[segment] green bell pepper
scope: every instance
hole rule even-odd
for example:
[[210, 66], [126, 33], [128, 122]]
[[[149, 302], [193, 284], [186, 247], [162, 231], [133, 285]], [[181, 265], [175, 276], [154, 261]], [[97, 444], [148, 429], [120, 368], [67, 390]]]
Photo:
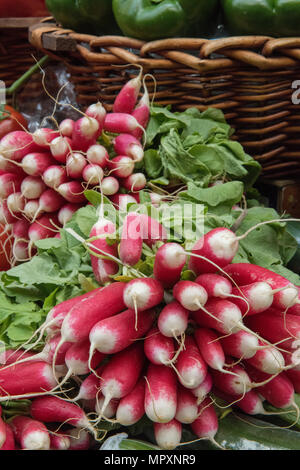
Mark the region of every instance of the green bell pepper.
[[219, 0], [118, 0], [113, 0], [113, 11], [117, 22], [124, 35], [144, 40], [152, 40], [170, 37], [186, 36], [191, 37], [201, 35], [207, 32], [214, 32], [212, 25], [216, 19], [218, 12]]
[[300, 32], [299, 26], [300, 22], [300, 0], [222, 0], [222, 4], [225, 26], [229, 34], [248, 35], [267, 35], [277, 37], [299, 36]]
[[114, 18], [112, 7], [112, 0], [46, 0], [46, 6], [57, 22], [65, 28], [70, 28], [77, 32], [99, 35], [104, 34], [114, 34], [119, 33], [119, 29]]

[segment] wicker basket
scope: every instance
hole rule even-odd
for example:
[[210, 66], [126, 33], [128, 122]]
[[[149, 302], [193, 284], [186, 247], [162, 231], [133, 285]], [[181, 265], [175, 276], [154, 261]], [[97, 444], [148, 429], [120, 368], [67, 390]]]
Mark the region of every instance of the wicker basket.
[[[79, 107], [83, 107], [97, 100], [101, 100], [110, 110], [117, 92], [128, 79], [139, 72], [138, 66], [142, 66], [145, 73], [154, 74], [157, 83], [155, 103], [159, 105], [172, 105], [172, 110], [183, 110], [193, 105], [202, 111], [211, 106], [223, 110], [228, 121], [236, 131], [234, 137], [240, 141], [248, 152], [263, 164], [265, 178], [300, 177], [300, 104], [293, 104], [294, 82], [300, 79], [300, 38], [275, 39], [261, 36], [233, 37], [213, 40], [185, 38], [169, 39], [147, 42], [119, 36], [94, 36], [76, 33], [59, 27], [52, 23], [35, 24], [30, 29], [30, 41], [35, 47], [65, 63], [71, 75], [72, 81], [75, 85]], [[149, 78], [147, 85], [152, 96], [154, 89], [154, 82]]]

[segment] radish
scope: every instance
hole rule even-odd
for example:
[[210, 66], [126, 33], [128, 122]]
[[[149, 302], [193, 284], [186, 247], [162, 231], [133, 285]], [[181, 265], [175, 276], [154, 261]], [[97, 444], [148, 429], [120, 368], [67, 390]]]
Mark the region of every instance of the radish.
[[218, 336], [214, 330], [207, 328], [199, 328], [194, 332], [194, 336], [198, 347], [202, 357], [206, 364], [212, 369], [222, 371], [224, 372], [225, 360], [225, 355], [223, 349], [219, 340], [218, 341]]
[[12, 173], [7, 173], [0, 175], [0, 199], [4, 200], [5, 199], [11, 194], [12, 194], [19, 191], [20, 190], [22, 181], [19, 175]]
[[101, 182], [101, 190], [104, 196], [112, 196], [118, 193], [119, 189], [119, 183], [117, 179], [113, 177], [109, 176], [108, 177], [104, 177]]
[[1, 354], [1, 364], [3, 364], [7, 365], [12, 364], [19, 360], [19, 358], [33, 357], [32, 356], [36, 354], [34, 353], [28, 352], [25, 350], [21, 349], [19, 350], [7, 349], [2, 353]]
[[38, 397], [33, 399], [31, 404], [30, 411], [31, 416], [35, 419], [47, 423], [67, 423], [72, 426], [87, 429], [94, 433], [94, 430], [83, 410], [79, 406], [54, 396], [46, 396], [42, 397]]
[[196, 420], [198, 415], [198, 408], [197, 399], [191, 390], [187, 389], [181, 385], [178, 388], [178, 399], [177, 404], [176, 417], [175, 415], [176, 420], [183, 424], [190, 424]]
[[67, 175], [71, 178], [77, 179], [82, 177], [82, 174], [83, 170], [87, 164], [87, 161], [83, 154], [77, 152], [73, 152], [73, 153], [68, 155], [66, 161], [66, 169]]
[[141, 127], [135, 117], [127, 113], [107, 113], [104, 124], [104, 130], [108, 132], [117, 134], [126, 133], [131, 134], [135, 131]]
[[139, 172], [129, 175], [128, 177], [122, 178], [121, 182], [121, 186], [127, 190], [127, 191], [136, 192], [143, 190], [146, 186], [147, 182], [147, 180], [144, 174], [140, 172]]
[[207, 303], [208, 297], [206, 290], [201, 286], [193, 281], [189, 281], [181, 280], [174, 285], [173, 291], [173, 295], [176, 300], [186, 309], [190, 311], [196, 311], [203, 307]]
[[[117, 259], [118, 253], [117, 248], [117, 242], [111, 244], [106, 242], [106, 237], [114, 238], [116, 231], [116, 227], [114, 223], [100, 216], [97, 222], [95, 223], [90, 232], [90, 239], [92, 239], [90, 246], [92, 251], [91, 256], [91, 262], [94, 274], [96, 279], [99, 284], [103, 284], [111, 280], [111, 276], [115, 275], [119, 271], [119, 266], [115, 259]], [[112, 258], [114, 259], [104, 259], [104, 257]]]
[[15, 416], [10, 423], [12, 429], [15, 436], [16, 441], [20, 443], [22, 449], [31, 450], [50, 450], [50, 436], [48, 431], [46, 427], [42, 422], [38, 421], [26, 416]]
[[78, 376], [88, 374], [92, 370], [99, 366], [105, 355], [94, 349], [90, 354], [90, 343], [88, 339], [86, 340], [80, 341], [72, 344], [67, 350], [65, 354], [65, 363], [68, 369], [68, 371], [63, 380], [63, 382], [67, 381], [69, 377], [73, 375]]
[[97, 144], [96, 144], [89, 147], [86, 154], [87, 161], [92, 164], [95, 164], [99, 166], [104, 169], [108, 164], [109, 160], [109, 155], [106, 148], [104, 146]]
[[126, 156], [118, 156], [113, 158], [113, 159], [109, 161], [109, 167], [111, 171], [116, 178], [125, 178], [129, 176], [133, 173], [134, 169], [134, 162], [130, 157]]
[[119, 248], [119, 256], [122, 263], [131, 266], [135, 266], [141, 258], [143, 241], [141, 231], [140, 218], [139, 214], [135, 213], [129, 213], [125, 218], [123, 223], [120, 243]]
[[148, 333], [144, 341], [144, 352], [147, 358], [151, 363], [159, 365], [168, 365], [172, 360], [174, 356], [175, 352], [175, 346], [172, 338], [168, 338], [162, 335], [156, 327], [152, 327]]
[[262, 312], [268, 309], [273, 304], [274, 298], [272, 287], [266, 282], [255, 282], [250, 284], [243, 286], [233, 288], [232, 293], [236, 297], [231, 299], [240, 309], [243, 315], [254, 315]]
[[84, 429], [79, 429], [76, 428], [68, 430], [68, 436], [70, 443], [70, 445], [69, 450], [74, 451], [86, 450], [90, 449], [91, 443], [91, 437], [89, 433]]
[[189, 389], [194, 389], [203, 382], [206, 376], [207, 372], [207, 366], [199, 350], [195, 341], [192, 336], [186, 336], [184, 346], [186, 347], [180, 353], [177, 360], [176, 367], [179, 380], [181, 384], [185, 387]]
[[182, 307], [178, 301], [172, 301], [162, 309], [159, 315], [157, 324], [159, 330], [164, 336], [169, 337], [177, 337], [182, 335], [186, 331], [188, 324], [189, 311]]
[[[38, 199], [46, 188], [46, 187], [42, 180], [38, 177], [30, 176], [26, 176], [28, 177], [24, 178], [21, 184], [20, 189], [23, 196], [27, 199]], [[0, 179], [1, 181], [1, 176]]]
[[144, 156], [143, 148], [139, 140], [134, 137], [133, 135], [129, 134], [119, 134], [113, 141], [114, 149], [117, 155], [125, 155], [129, 157], [136, 162], [142, 161]]
[[245, 413], [249, 415], [260, 415], [269, 414], [265, 410], [263, 406], [263, 402], [261, 398], [258, 393], [253, 390], [248, 391], [242, 398], [227, 394], [215, 388], [213, 390], [215, 395], [220, 398], [228, 402], [231, 406], [235, 406], [241, 409]]
[[67, 118], [66, 117], [59, 125], [59, 131], [62, 136], [65, 136], [71, 138], [74, 130], [74, 126], [75, 124], [74, 120]]
[[70, 440], [68, 435], [64, 434], [64, 432], [63, 431], [59, 431], [54, 433], [50, 433], [50, 449], [53, 450], [68, 450], [70, 447]]
[[197, 387], [193, 389], [191, 389], [191, 391], [197, 399], [197, 403], [200, 404], [207, 396], [211, 391], [213, 386], [213, 380], [211, 374], [208, 372], [205, 377], [205, 378], [201, 384]]
[[[112, 202], [115, 205], [119, 211], [127, 212], [128, 203], [129, 204], [136, 204], [136, 200], [133, 196], [126, 194], [115, 194], [110, 198]], [[145, 225], [144, 223], [143, 227]]]
[[163, 301], [164, 293], [163, 287], [161, 285], [157, 280], [150, 278], [142, 278], [140, 279], [134, 279], [128, 282], [125, 287], [123, 296], [125, 305], [129, 308], [137, 311], [141, 311], [150, 309], [158, 305]]
[[154, 276], [166, 289], [173, 287], [180, 279], [181, 273], [184, 266], [186, 262], [186, 255], [184, 249], [177, 243], [165, 243], [156, 251], [154, 266], [153, 270]]
[[132, 132], [132, 135], [139, 139], [141, 139], [143, 135], [143, 129], [146, 129], [147, 126], [149, 121], [150, 115], [150, 104], [149, 95], [146, 87], [143, 95], [136, 107], [131, 114], [137, 121], [140, 124], [141, 128], [138, 128]]
[[33, 141], [40, 147], [44, 149], [49, 149], [50, 144], [55, 138], [59, 137], [59, 132], [56, 131], [48, 128], [40, 128], [36, 130], [35, 130], [32, 135]]
[[90, 401], [97, 400], [100, 390], [100, 379], [101, 375], [104, 365], [102, 364], [93, 372], [89, 373], [83, 380], [80, 385], [79, 391], [75, 398], [73, 398], [73, 401], [83, 400], [86, 401]]
[[117, 422], [124, 426], [130, 426], [138, 422], [143, 416], [145, 412], [144, 406], [145, 394], [145, 382], [144, 378], [140, 378], [134, 388], [127, 395], [120, 399], [116, 412], [116, 418]]
[[114, 101], [113, 108], [113, 113], [126, 113], [131, 114], [135, 107], [142, 83], [141, 80], [141, 72], [137, 77], [133, 78], [126, 83], [121, 89], [117, 95]]
[[212, 273], [200, 274], [196, 279], [195, 282], [201, 285], [206, 291], [209, 297], [226, 298], [232, 293], [232, 285], [229, 280], [217, 274]]
[[86, 298], [84, 301], [74, 305], [64, 319], [61, 328], [61, 334], [64, 341], [78, 342], [87, 339], [92, 328], [97, 322], [120, 312], [126, 308], [124, 304], [123, 297], [125, 286], [123, 282], [115, 282], [97, 291], [95, 295]]
[[193, 433], [200, 439], [205, 439], [209, 440], [216, 445], [219, 446], [215, 441], [215, 437], [218, 431], [219, 426], [218, 423], [218, 417], [215, 410], [214, 405], [210, 397], [206, 397], [203, 401], [199, 406], [197, 419], [190, 425]]
[[16, 193], [12, 193], [6, 198], [7, 207], [10, 212], [14, 214], [19, 214], [23, 212], [25, 205], [25, 200], [21, 192], [14, 192]]
[[282, 309], [285, 309], [296, 304], [298, 300], [298, 292], [297, 288], [282, 276], [260, 266], [246, 263], [236, 263], [227, 266], [224, 270], [229, 277], [240, 286], [244, 286], [256, 282], [265, 282], [269, 284], [273, 290], [285, 288], [274, 294], [274, 300], [271, 307]]
[[33, 138], [28, 132], [22, 131], [14, 131], [5, 135], [0, 141], [0, 153], [6, 158], [16, 161], [21, 161], [26, 154], [33, 152], [38, 150], [38, 147], [33, 140]]
[[55, 160], [65, 165], [68, 154], [72, 152], [72, 140], [68, 137], [59, 136], [52, 140], [50, 144], [50, 150], [51, 154]]
[[256, 354], [250, 358], [248, 358], [245, 362], [262, 371], [268, 374], [273, 375], [280, 373], [284, 369], [285, 365], [285, 361], [283, 356], [277, 348], [273, 346], [268, 345], [260, 340], [259, 344], [262, 349], [257, 350]]
[[177, 406], [177, 382], [175, 372], [170, 368], [163, 365], [157, 365], [149, 363], [146, 375], [145, 398], [144, 406], [146, 414], [151, 421], [158, 423], [167, 423], [175, 418]]
[[248, 359], [254, 356], [258, 350], [259, 346], [259, 342], [257, 337], [249, 332], [241, 330], [235, 333], [225, 336], [219, 338], [219, 341], [226, 355], [232, 356], [239, 359]]
[[1, 200], [0, 198], [0, 223], [4, 225], [7, 225], [15, 223], [18, 219], [13, 213], [11, 213], [7, 206], [7, 201], [5, 200]]
[[[253, 386], [250, 378], [248, 374], [241, 365], [236, 364], [234, 365], [227, 366], [222, 370], [210, 369], [213, 380], [214, 386], [215, 386], [222, 391], [230, 395], [239, 396], [244, 396], [247, 392], [251, 390]], [[226, 369], [228, 373], [223, 373]]]
[[41, 195], [39, 199], [39, 207], [34, 219], [40, 215], [40, 213], [46, 212], [47, 213], [57, 212], [63, 205], [65, 201], [64, 201], [63, 197], [54, 190], [50, 188], [51, 189], [46, 189]]
[[100, 166], [93, 164], [88, 164], [83, 168], [82, 173], [82, 177], [84, 181], [91, 185], [100, 185], [101, 182], [104, 176], [103, 170]]
[[290, 369], [285, 372], [287, 376], [293, 385], [295, 391], [298, 395], [300, 392], [300, 371], [297, 369]]
[[86, 116], [91, 117], [97, 120], [97, 121], [99, 125], [98, 134], [99, 136], [102, 132], [105, 120], [106, 114], [107, 114], [106, 110], [103, 105], [99, 102], [98, 102], [91, 105], [87, 108], [85, 112]]
[[23, 157], [22, 162], [22, 167], [25, 173], [31, 176], [41, 176], [47, 168], [55, 162], [49, 153], [44, 153], [38, 152], [34, 152], [28, 154]]
[[105, 398], [101, 393], [97, 399], [95, 406], [95, 412], [96, 412], [98, 416], [98, 420], [99, 422], [102, 418], [110, 420], [109, 419], [115, 416], [119, 401], [118, 399], [111, 399], [109, 403], [106, 404], [106, 402]]
[[198, 240], [192, 249], [191, 256], [188, 267], [198, 275], [204, 273], [214, 273], [220, 268], [224, 267], [231, 263], [237, 252], [239, 247], [239, 243], [235, 233], [228, 229], [220, 227], [210, 231]]
[[1, 175], [5, 173], [13, 173], [17, 174], [21, 176], [24, 176], [25, 172], [24, 174], [22, 163], [18, 163], [12, 160], [12, 161], [0, 154], [0, 169]]
[[96, 323], [91, 330], [89, 335], [90, 345], [90, 354], [92, 354], [95, 349], [105, 354], [114, 354], [121, 351], [131, 345], [136, 340], [144, 335], [148, 331], [152, 324], [154, 319], [154, 312], [149, 310], [140, 312], [137, 323], [135, 313], [133, 310], [126, 310], [123, 312], [102, 320]]
[[35, 222], [31, 224], [28, 231], [28, 235], [29, 239], [32, 243], [38, 240], [46, 238], [51, 238], [57, 230], [53, 228], [58, 224], [57, 215], [52, 213], [50, 214], [45, 214], [38, 218]]
[[201, 309], [193, 312], [193, 318], [199, 326], [212, 328], [225, 335], [238, 332], [243, 329], [246, 330], [246, 328], [242, 322], [242, 315], [239, 307], [232, 302], [225, 299], [211, 298], [205, 303], [205, 309]]
[[88, 116], [84, 116], [75, 121], [72, 136], [72, 148], [78, 151], [80, 150], [86, 152], [88, 148], [92, 145], [96, 143], [96, 140], [101, 133], [99, 122], [95, 118]]
[[69, 203], [64, 205], [59, 209], [58, 214], [58, 220], [60, 224], [64, 227], [71, 219], [75, 213], [79, 210], [80, 207], [83, 207], [79, 204], [75, 204]]
[[136, 343], [112, 356], [104, 368], [101, 374], [100, 385], [101, 383], [101, 391], [105, 398], [99, 414], [102, 415], [102, 413], [111, 400], [115, 399], [119, 400], [129, 394], [133, 390], [137, 383], [144, 364], [143, 348], [142, 344]]
[[1, 396], [0, 401], [4, 401], [9, 398], [12, 399], [25, 396], [28, 397], [38, 393], [43, 393], [46, 391], [50, 391], [55, 387], [56, 383], [55, 377], [53, 375], [51, 366], [47, 363], [42, 361], [37, 361], [37, 362], [17, 364], [8, 368], [0, 368], [0, 394]]
[[167, 423], [154, 423], [154, 431], [155, 439], [157, 444], [161, 449], [168, 450], [172, 450], [176, 449], [179, 445], [181, 440], [182, 434], [182, 427], [178, 420], [174, 419]]
[[14, 450], [16, 449], [14, 435], [11, 426], [6, 423], [5, 425], [6, 429], [6, 439], [2, 446], [1, 445], [0, 450]]
[[141, 214], [140, 216], [142, 232], [143, 240], [148, 246], [152, 248], [155, 243], [159, 241], [165, 241], [168, 239], [168, 235], [167, 231], [163, 225], [158, 221], [152, 217], [145, 214]]
[[63, 166], [55, 165], [50, 165], [44, 172], [42, 176], [42, 178], [45, 184], [49, 187], [55, 189], [57, 189], [59, 186], [67, 181], [67, 174], [66, 170]]
[[75, 203], [75, 204], [84, 202], [87, 200], [86, 199], [83, 192], [83, 188], [80, 182], [78, 181], [70, 181], [72, 182], [67, 182], [59, 185], [57, 188], [58, 193], [67, 201], [71, 203]]

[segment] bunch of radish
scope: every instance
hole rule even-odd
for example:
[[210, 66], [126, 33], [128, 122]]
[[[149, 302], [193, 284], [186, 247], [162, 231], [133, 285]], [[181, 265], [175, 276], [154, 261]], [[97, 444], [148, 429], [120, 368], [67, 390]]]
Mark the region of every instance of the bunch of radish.
[[[107, 242], [103, 234], [111, 234], [115, 229], [112, 223], [101, 216], [91, 231], [91, 262], [100, 287], [83, 295], [63, 302], [52, 309], [38, 331], [39, 339], [45, 334], [45, 346], [42, 352], [33, 353], [31, 349], [9, 352], [5, 365], [0, 368], [0, 401], [31, 399], [30, 415], [26, 419], [18, 418], [10, 424], [19, 446], [26, 449], [33, 441], [20, 433], [19, 428], [27, 430], [27, 423], [34, 419], [39, 438], [39, 447], [59, 440], [57, 434], [50, 436], [50, 443], [45, 428], [61, 423], [88, 434], [94, 442], [102, 439], [96, 427], [103, 419], [129, 428], [146, 415], [152, 423], [157, 445], [163, 449], [180, 448], [183, 428], [189, 428], [197, 439], [207, 439], [217, 445], [218, 419], [217, 397], [227, 406], [237, 407], [250, 416], [266, 414], [265, 402], [279, 409], [294, 409], [296, 422], [299, 412], [295, 402], [295, 392], [300, 392], [300, 324], [299, 289], [283, 277], [259, 266], [243, 263], [232, 263], [238, 249], [240, 237], [227, 228], [214, 229], [204, 235], [189, 252], [182, 244], [169, 241], [167, 231], [158, 221], [139, 213], [128, 213], [123, 222], [121, 239], [114, 245]], [[155, 256], [152, 276], [138, 275], [138, 263], [142, 258], [143, 243], [154, 250]], [[120, 264], [137, 269], [137, 276], [124, 283], [113, 278]], [[193, 280], [182, 279], [182, 273], [187, 268], [195, 273]], [[76, 388], [72, 395], [67, 391]]]
[[[34, 242], [40, 239], [56, 236], [60, 229], [67, 223], [78, 208], [87, 203], [84, 193], [85, 189], [92, 188], [100, 191], [104, 196], [118, 200], [119, 192], [125, 193], [131, 202], [136, 202], [138, 191], [145, 187], [146, 181], [144, 174], [135, 169], [135, 165], [144, 158], [143, 138], [149, 118], [150, 106], [146, 85], [143, 95], [139, 98], [142, 81], [141, 74], [126, 83], [116, 97], [112, 112], [108, 113], [100, 102], [89, 106], [76, 122], [67, 118], [57, 125], [57, 130], [43, 127], [30, 134], [27, 130], [11, 132], [3, 137], [0, 142], [0, 223], [10, 230], [12, 246], [7, 255], [10, 259], [12, 265], [30, 258], [34, 252]], [[108, 135], [113, 148], [100, 144], [99, 139], [104, 131]]]

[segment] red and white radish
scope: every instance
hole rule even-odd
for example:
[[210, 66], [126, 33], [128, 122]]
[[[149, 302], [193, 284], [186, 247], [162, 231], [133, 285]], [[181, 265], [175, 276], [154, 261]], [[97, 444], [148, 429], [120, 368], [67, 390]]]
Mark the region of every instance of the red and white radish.
[[89, 147], [86, 153], [86, 157], [88, 162], [92, 164], [95, 164], [99, 166], [104, 169], [108, 165], [109, 159], [109, 155], [107, 149], [103, 146], [99, 144], [96, 144]]
[[124, 426], [130, 426], [138, 422], [142, 418], [145, 413], [144, 405], [145, 395], [145, 380], [142, 376], [134, 387], [132, 391], [120, 400], [116, 412], [116, 418], [117, 422]]
[[164, 295], [164, 291], [162, 286], [157, 280], [150, 278], [137, 278], [139, 279], [134, 279], [128, 282], [125, 287], [123, 296], [125, 305], [130, 309], [140, 311], [147, 310], [152, 308], [160, 304], [163, 300]]
[[126, 113], [131, 114], [135, 107], [142, 83], [141, 80], [141, 72], [138, 76], [133, 78], [126, 82], [126, 84], [122, 86], [121, 90], [118, 93], [114, 101], [113, 108], [113, 113]]
[[196, 311], [205, 306], [206, 302], [207, 304], [208, 296], [206, 290], [200, 285], [192, 281], [180, 280], [182, 281], [177, 282], [173, 288], [173, 295], [176, 300], [186, 309], [190, 311]]
[[68, 176], [68, 177], [76, 179], [81, 178], [82, 178], [82, 174], [83, 170], [87, 164], [87, 161], [85, 157], [82, 153], [77, 152], [73, 152], [67, 156], [66, 163], [66, 172]]
[[15, 416], [10, 422], [16, 441], [20, 443], [21, 448], [25, 450], [50, 450], [50, 436], [48, 431], [45, 425], [41, 421], [35, 420], [29, 417], [25, 416]]
[[136, 265], [141, 258], [142, 252], [142, 248], [143, 242], [141, 230], [140, 218], [139, 214], [135, 213], [129, 213], [125, 218], [123, 222], [120, 242], [119, 249], [119, 255], [120, 259], [123, 263], [127, 265], [132, 266]]
[[173, 339], [163, 336], [160, 332], [157, 327], [152, 327], [148, 333], [144, 341], [144, 351], [147, 358], [151, 363], [159, 365], [163, 364], [166, 365], [170, 364], [175, 354], [175, 347]]
[[166, 423], [154, 423], [154, 433], [156, 442], [159, 447], [164, 450], [172, 450], [176, 449], [179, 445], [181, 441], [182, 435], [182, 425], [178, 420], [174, 419]]
[[183, 307], [182, 307], [180, 303], [176, 301], [172, 301], [162, 309], [159, 315], [157, 324], [160, 331], [164, 336], [169, 337], [178, 337], [182, 335], [186, 330], [188, 325], [189, 311]]
[[144, 155], [144, 151], [140, 141], [130, 134], [120, 134], [113, 140], [114, 148], [115, 152], [119, 155], [125, 155], [131, 158], [136, 162], [142, 161]]
[[55, 161], [49, 153], [33, 152], [35, 153], [30, 153], [26, 155], [22, 160], [22, 167], [25, 173], [31, 176], [41, 176], [47, 168], [55, 163]]
[[185, 387], [189, 389], [194, 389], [201, 384], [204, 380], [206, 376], [207, 372], [207, 365], [203, 358], [197, 345], [193, 337], [191, 336], [186, 336], [184, 346], [186, 347], [181, 351], [178, 357], [176, 364], [176, 369], [180, 383]]
[[223, 298], [227, 298], [232, 292], [232, 285], [230, 281], [224, 277], [220, 275], [213, 273], [207, 273], [199, 275], [196, 279], [195, 282], [201, 285], [206, 291], [209, 297]]
[[153, 269], [154, 277], [167, 289], [173, 287], [180, 279], [181, 273], [184, 266], [186, 262], [186, 256], [185, 251], [179, 243], [166, 243], [160, 247], [157, 251], [155, 256], [155, 260]]
[[145, 398], [144, 406], [146, 414], [151, 421], [158, 423], [167, 423], [175, 418], [177, 406], [177, 381], [175, 372], [170, 368], [163, 365], [157, 365], [149, 363], [146, 375]]

